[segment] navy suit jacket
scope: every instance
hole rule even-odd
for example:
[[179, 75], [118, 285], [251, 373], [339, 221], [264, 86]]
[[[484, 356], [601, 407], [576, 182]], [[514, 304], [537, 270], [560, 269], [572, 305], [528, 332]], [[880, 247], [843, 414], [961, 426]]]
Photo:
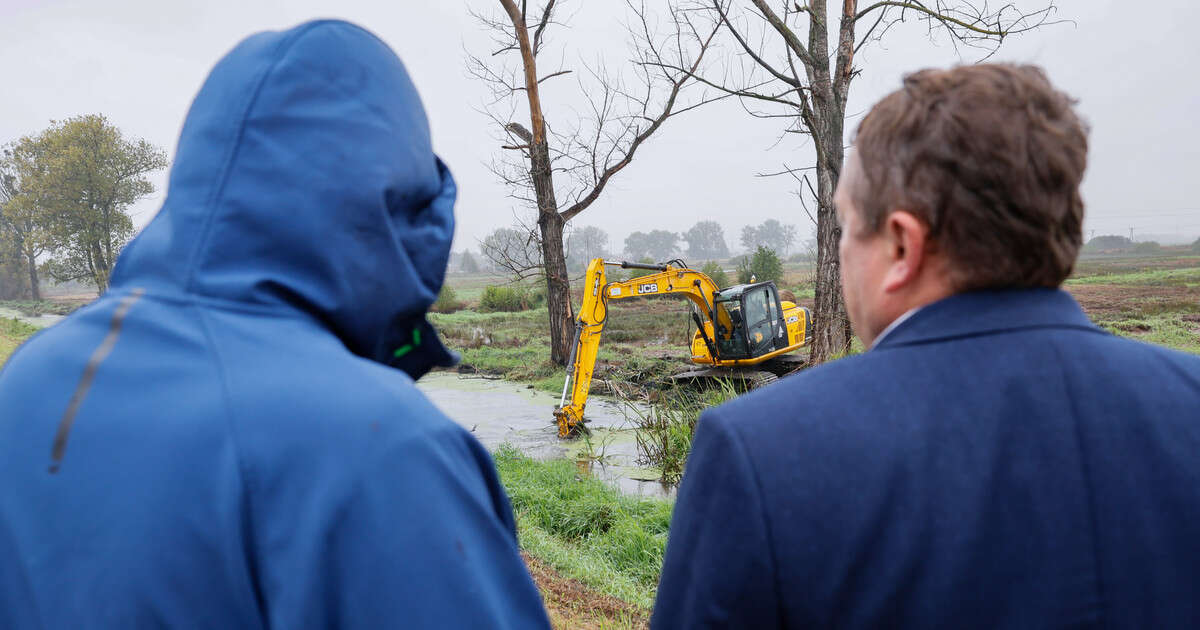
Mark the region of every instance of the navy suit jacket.
[[652, 626], [656, 628], [739, 627], [1063, 628], [1067, 627], [1200, 628], [1200, 358], [1112, 336], [1092, 325], [1069, 294], [1055, 289], [964, 293], [929, 305], [904, 322], [868, 353], [814, 368], [704, 413], [699, 424], [691, 457], [679, 494]]

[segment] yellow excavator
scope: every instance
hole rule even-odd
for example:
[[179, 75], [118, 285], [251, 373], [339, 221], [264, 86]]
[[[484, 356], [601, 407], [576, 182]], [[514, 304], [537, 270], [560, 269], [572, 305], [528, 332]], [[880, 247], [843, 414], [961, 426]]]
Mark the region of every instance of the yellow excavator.
[[[811, 336], [811, 315], [808, 309], [782, 299], [773, 281], [743, 284], [721, 289], [705, 274], [689, 268], [680, 260], [657, 264], [610, 261], [595, 257], [590, 261], [585, 276], [583, 301], [576, 324], [575, 337], [561, 400], [554, 412], [560, 438], [569, 437], [581, 426], [601, 338], [607, 317], [609, 301], [670, 294], [680, 295], [690, 300], [696, 329], [691, 342], [691, 359], [694, 364], [709, 367], [675, 375], [677, 379], [695, 379], [717, 377], [738, 377], [753, 386], [765, 383], [803, 364], [803, 358], [787, 355], [804, 346]], [[654, 273], [622, 281], [608, 282], [606, 266], [650, 271]]]

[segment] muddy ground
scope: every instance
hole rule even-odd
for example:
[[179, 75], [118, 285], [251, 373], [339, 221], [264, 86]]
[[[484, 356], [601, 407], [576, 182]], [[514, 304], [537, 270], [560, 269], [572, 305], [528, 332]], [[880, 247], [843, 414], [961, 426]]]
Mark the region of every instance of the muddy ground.
[[553, 626], [562, 629], [597, 630], [615, 628], [648, 628], [649, 618], [645, 611], [623, 601], [594, 591], [576, 580], [564, 577], [552, 568], [526, 553], [521, 553], [542, 595]]
[[1081, 305], [1087, 314], [1094, 319], [1106, 316], [1111, 317], [1123, 317], [1149, 306], [1162, 309], [1200, 302], [1200, 287], [1178, 286], [1119, 284], [1088, 284], [1086, 285], [1070, 285], [1065, 287]]

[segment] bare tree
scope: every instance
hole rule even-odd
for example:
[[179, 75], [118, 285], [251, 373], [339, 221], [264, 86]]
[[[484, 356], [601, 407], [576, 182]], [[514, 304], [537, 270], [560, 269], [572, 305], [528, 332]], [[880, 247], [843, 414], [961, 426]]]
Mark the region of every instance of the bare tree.
[[[672, 13], [668, 21], [672, 32], [659, 36], [655, 21], [642, 3], [627, 2], [633, 18], [630, 29], [635, 63], [614, 73], [604, 63], [578, 64], [582, 71], [567, 68], [561, 60], [555, 70], [540, 74], [538, 63], [546, 47], [547, 33], [562, 24], [556, 21], [565, 0], [523, 1], [499, 0], [503, 15], [473, 14], [492, 33], [496, 48], [488, 58], [468, 55], [468, 72], [492, 88], [493, 100], [486, 109], [496, 124], [504, 154], [492, 162], [492, 171], [510, 187], [512, 197], [536, 209], [536, 230], [529, 230], [541, 250], [541, 269], [546, 281], [552, 361], [561, 365], [568, 361], [574, 326], [563, 238], [564, 226], [598, 199], [611, 179], [630, 164], [640, 146], [670, 118], [711, 101], [706, 92], [685, 103], [679, 99], [682, 90], [700, 68], [706, 51], [721, 25], [712, 19], [698, 21], [685, 14]], [[548, 80], [569, 75], [575, 79], [585, 106], [556, 129], [547, 122], [540, 86]], [[520, 100], [527, 101], [528, 127], [516, 119]], [[645, 63], [650, 59], [671, 59], [671, 66]], [[686, 39], [695, 45], [680, 46]]]
[[[759, 118], [779, 118], [786, 122], [785, 134], [801, 134], [811, 139], [816, 158], [813, 167], [795, 168], [787, 166], [779, 174], [794, 176], [801, 187], [801, 202], [807, 197], [815, 200], [817, 237], [816, 324], [811, 360], [821, 363], [849, 348], [851, 332], [842, 294], [838, 248], [840, 232], [833, 209], [833, 197], [843, 162], [846, 103], [851, 82], [859, 72], [855, 56], [865, 45], [882, 40], [894, 27], [912, 22], [924, 27], [930, 38], [948, 37], [957, 51], [964, 47], [983, 51], [984, 58], [995, 52], [1004, 39], [1051, 23], [1057, 9], [1051, 1], [1034, 10], [1023, 10], [1014, 2], [993, 5], [986, 0], [875, 1], [842, 0], [840, 8], [827, 9], [827, 0], [680, 0], [683, 11], [706, 11], [719, 23], [731, 51], [715, 71], [691, 73], [700, 84], [740, 99], [748, 113]], [[655, 58], [649, 62], [677, 72], [689, 69], [669, 58]], [[830, 36], [836, 34], [836, 46], [830, 51]]]
[[535, 232], [518, 223], [516, 227], [498, 228], [480, 242], [480, 249], [486, 259], [490, 261], [494, 267], [509, 274], [514, 281], [526, 280], [541, 273], [542, 265], [541, 251]]

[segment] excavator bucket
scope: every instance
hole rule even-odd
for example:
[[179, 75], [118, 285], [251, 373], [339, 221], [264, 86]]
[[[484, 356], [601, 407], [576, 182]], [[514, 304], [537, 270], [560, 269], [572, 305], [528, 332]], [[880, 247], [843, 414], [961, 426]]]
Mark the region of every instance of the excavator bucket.
[[571, 436], [579, 430], [583, 428], [582, 417], [578, 417], [571, 407], [564, 408], [560, 407], [556, 407], [554, 411], [554, 415], [558, 429], [558, 437], [564, 439]]

